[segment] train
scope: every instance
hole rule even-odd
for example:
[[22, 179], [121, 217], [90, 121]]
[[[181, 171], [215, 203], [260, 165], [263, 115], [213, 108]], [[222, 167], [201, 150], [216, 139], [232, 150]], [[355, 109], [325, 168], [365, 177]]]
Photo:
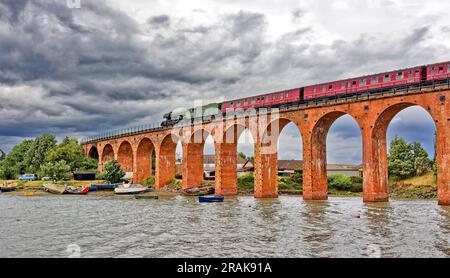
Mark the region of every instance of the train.
[[434, 64], [426, 65], [363, 76], [292, 89], [280, 91], [249, 97], [231, 100], [220, 103], [212, 103], [202, 106], [187, 109], [175, 110], [164, 115], [164, 119], [160, 126], [165, 127], [170, 127], [184, 120], [200, 120], [204, 122], [213, 121], [218, 115], [238, 111], [244, 111], [248, 109], [273, 108], [280, 108], [294, 103], [303, 104], [308, 102], [329, 99], [333, 99], [357, 95], [370, 94], [423, 86], [439, 83], [450, 83], [450, 62], [443, 62]]

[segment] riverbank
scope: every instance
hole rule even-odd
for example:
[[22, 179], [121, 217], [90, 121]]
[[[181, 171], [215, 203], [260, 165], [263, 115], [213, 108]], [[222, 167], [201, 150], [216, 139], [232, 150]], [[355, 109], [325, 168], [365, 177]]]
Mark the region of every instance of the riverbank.
[[[390, 181], [389, 188], [389, 197], [395, 199], [437, 199], [437, 188], [435, 178], [431, 172], [419, 177], [415, 177], [401, 181]], [[0, 194], [9, 195], [37, 196], [54, 195], [43, 190], [43, 184], [48, 183], [44, 181], [26, 181], [28, 182], [17, 181], [17, 190], [12, 192], [5, 192]], [[174, 180], [168, 185], [159, 190], [146, 193], [143, 195], [173, 196], [182, 194], [181, 189], [181, 180]], [[362, 192], [356, 192], [337, 190], [329, 188], [329, 197], [362, 197]], [[279, 195], [301, 195], [303, 191], [296, 189], [279, 187]], [[104, 183], [100, 180], [95, 181], [64, 181], [65, 184], [73, 186], [86, 186], [94, 183]], [[118, 196], [112, 191], [91, 191], [86, 195], [95, 196]], [[238, 188], [238, 195], [253, 195], [253, 188], [247, 186]], [[213, 185], [215, 181], [208, 181], [206, 184]]]

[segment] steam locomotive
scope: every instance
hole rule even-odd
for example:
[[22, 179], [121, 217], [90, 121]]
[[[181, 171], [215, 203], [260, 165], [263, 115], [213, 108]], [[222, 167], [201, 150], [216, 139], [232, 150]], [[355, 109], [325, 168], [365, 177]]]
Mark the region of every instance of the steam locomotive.
[[220, 103], [212, 103], [204, 106], [196, 107], [185, 110], [176, 110], [164, 115], [164, 120], [161, 124], [162, 127], [169, 127], [178, 123], [183, 120], [192, 119], [200, 119], [204, 121], [212, 121], [218, 114], [240, 110], [254, 109], [272, 107], [280, 107], [292, 103], [301, 103], [325, 99], [331, 99], [359, 94], [367, 94], [391, 91], [395, 89], [400, 89], [430, 85], [434, 83], [448, 83], [450, 79], [450, 62], [440, 63], [420, 66], [353, 78], [282, 91], [244, 98], [227, 101]]

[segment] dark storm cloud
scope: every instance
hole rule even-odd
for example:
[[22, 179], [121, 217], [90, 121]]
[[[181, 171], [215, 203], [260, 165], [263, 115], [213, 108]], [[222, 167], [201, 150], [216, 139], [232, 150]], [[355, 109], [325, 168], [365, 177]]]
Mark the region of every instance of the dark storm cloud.
[[[142, 25], [127, 14], [98, 1], [83, 0], [81, 9], [69, 9], [64, 1], [11, 1], [0, 2], [0, 133], [16, 140], [51, 130], [66, 135], [90, 135], [101, 129], [114, 129], [161, 120], [162, 114], [176, 107], [192, 105], [194, 100], [201, 99], [211, 102], [280, 89], [336, 79], [353, 74], [368, 73], [390, 65], [410, 65], [411, 61], [426, 62], [446, 52], [448, 48], [439, 49], [422, 43], [433, 36], [428, 27], [422, 27], [394, 38], [379, 38], [366, 34], [353, 41], [338, 40], [328, 45], [308, 38], [314, 31], [314, 26], [302, 26], [295, 31], [282, 32], [279, 39], [269, 39], [267, 33], [267, 20], [264, 14], [242, 11], [221, 16], [206, 24], [193, 23], [191, 19], [164, 14], [151, 17]], [[307, 11], [298, 10], [291, 12], [294, 18], [301, 20]], [[352, 136], [345, 124], [338, 129], [342, 136]], [[0, 146], [8, 145], [2, 139]]]

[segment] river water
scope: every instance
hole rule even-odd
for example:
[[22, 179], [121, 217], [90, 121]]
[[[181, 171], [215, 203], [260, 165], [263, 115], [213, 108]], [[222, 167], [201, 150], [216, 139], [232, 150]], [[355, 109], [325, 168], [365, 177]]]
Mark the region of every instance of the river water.
[[408, 200], [392, 200], [388, 203], [378, 204], [364, 204], [360, 198], [346, 197], [330, 197], [328, 201], [316, 202], [306, 202], [297, 196], [282, 196], [277, 199], [263, 200], [248, 196], [230, 197], [223, 203], [198, 203], [195, 198], [180, 196], [167, 197], [156, 200], [136, 200], [128, 198], [85, 196], [55, 196], [27, 197], [3, 194], [0, 198], [0, 257], [224, 257], [450, 257], [450, 207], [439, 207], [436, 201]]

